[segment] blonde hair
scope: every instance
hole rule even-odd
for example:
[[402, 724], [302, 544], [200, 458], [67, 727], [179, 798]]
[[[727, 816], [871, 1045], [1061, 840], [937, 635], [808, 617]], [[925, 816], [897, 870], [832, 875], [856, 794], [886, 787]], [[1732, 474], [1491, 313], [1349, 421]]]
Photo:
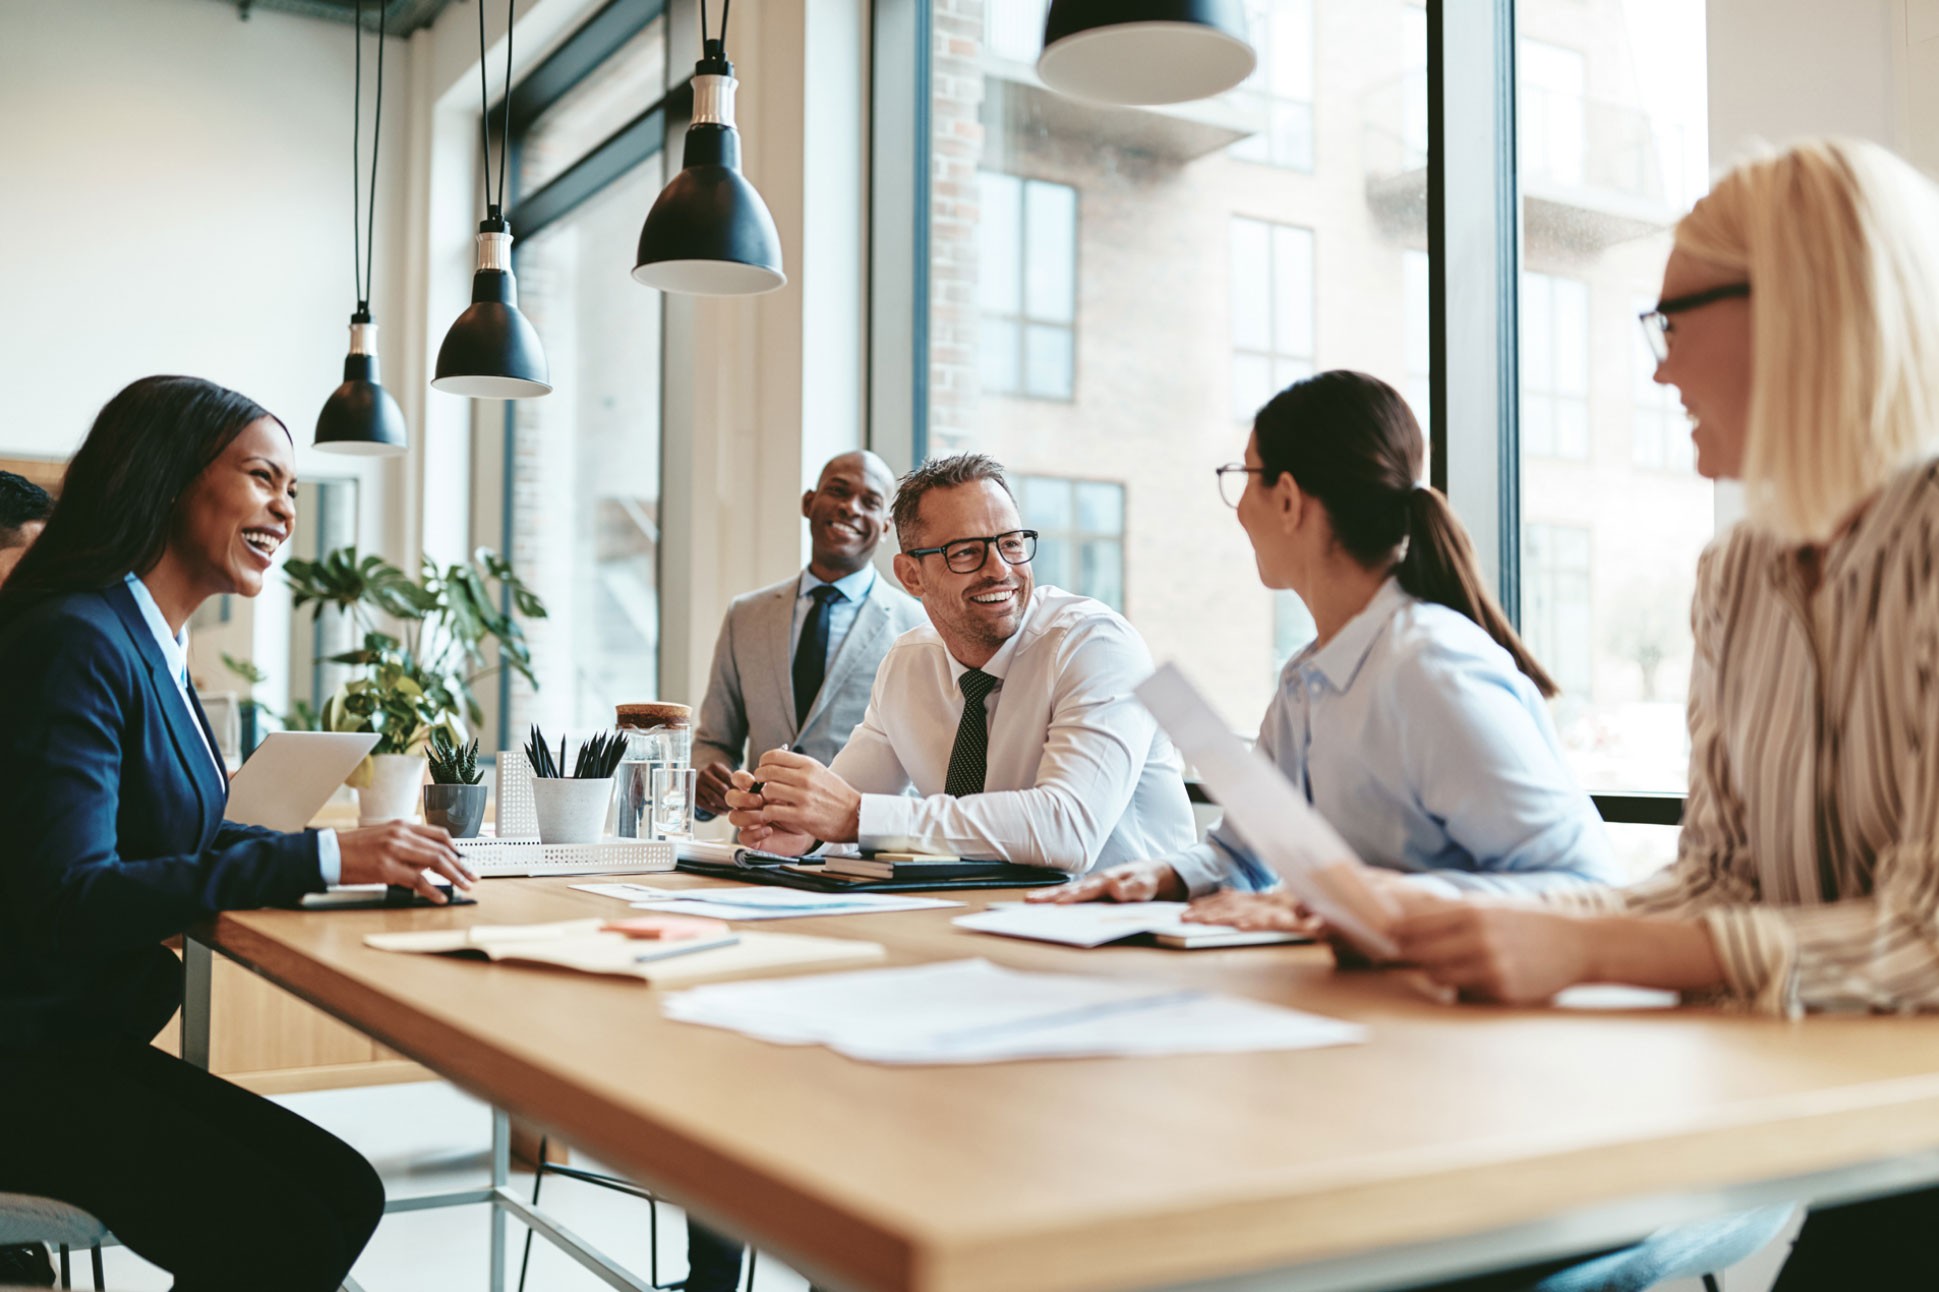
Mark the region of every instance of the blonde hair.
[[1750, 523], [1791, 540], [1821, 542], [1896, 472], [1939, 449], [1939, 188], [1890, 151], [1865, 141], [1819, 138], [1744, 162], [1729, 171], [1676, 227], [1675, 246], [1690, 257], [1736, 272], [1751, 284], [1752, 370], [1743, 474]]

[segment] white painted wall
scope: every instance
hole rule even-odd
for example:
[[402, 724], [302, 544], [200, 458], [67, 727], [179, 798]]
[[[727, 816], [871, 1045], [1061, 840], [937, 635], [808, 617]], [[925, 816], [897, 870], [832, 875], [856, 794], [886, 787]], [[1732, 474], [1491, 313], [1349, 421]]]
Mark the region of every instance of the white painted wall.
[[[1939, 0], [1707, 0], [1712, 166], [1722, 170], [1756, 140], [1778, 145], [1803, 135], [1840, 134], [1868, 137], [1916, 158], [1921, 147], [1929, 161], [1939, 143], [1939, 124], [1930, 107], [1931, 77], [1926, 78], [1927, 107], [1922, 120], [1914, 117], [1908, 96], [1908, 6], [1922, 15], [1927, 41], [1939, 37]], [[1924, 57], [1939, 60], [1939, 50], [1926, 48]]]
[[[353, 46], [349, 26], [259, 10], [248, 22], [214, 0], [86, 0], [82, 3], [0, 0], [0, 117], [12, 123], [0, 138], [4, 228], [0, 226], [0, 378], [10, 395], [0, 426], [0, 452], [61, 458], [74, 451], [101, 405], [131, 379], [166, 371], [207, 377], [250, 395], [286, 421], [295, 437], [300, 475], [358, 478], [362, 484], [361, 543], [392, 552], [404, 542], [397, 464], [322, 454], [309, 447], [318, 410], [340, 379], [355, 299], [351, 249], [350, 137]], [[400, 376], [403, 238], [411, 64], [403, 40], [388, 47], [374, 308], [382, 331], [386, 378], [415, 426], [422, 401]], [[263, 698], [283, 704], [290, 621], [285, 591], [276, 585], [197, 648], [196, 673], [221, 688], [216, 648], [254, 656], [278, 676]], [[375, 38], [366, 42], [366, 95], [374, 82]]]

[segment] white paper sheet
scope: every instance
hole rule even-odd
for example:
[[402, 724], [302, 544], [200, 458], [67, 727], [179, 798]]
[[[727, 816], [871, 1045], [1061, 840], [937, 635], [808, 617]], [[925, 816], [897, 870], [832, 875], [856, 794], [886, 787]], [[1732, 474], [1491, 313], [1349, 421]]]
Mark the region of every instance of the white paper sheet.
[[937, 909], [964, 905], [955, 901], [888, 894], [855, 894], [821, 893], [781, 888], [742, 886], [685, 891], [665, 898], [633, 902], [634, 908], [672, 914], [736, 921], [763, 920]]
[[978, 913], [957, 917], [951, 923], [969, 931], [1091, 948], [1129, 937], [1154, 933], [1189, 934], [1238, 933], [1229, 925], [1185, 924], [1180, 920], [1188, 904], [1177, 902], [1137, 903], [1005, 904]]
[[854, 1059], [891, 1064], [959, 1064], [1056, 1057], [1153, 1055], [1301, 1049], [1362, 1042], [1367, 1032], [1357, 1025], [1246, 1000], [1121, 978], [1021, 972], [976, 959], [904, 968], [821, 975], [810, 978], [722, 984], [668, 996], [664, 1008], [670, 1019], [738, 1031], [776, 1044], [821, 1044]]
[[664, 889], [636, 883], [615, 882], [611, 883], [591, 883], [570, 885], [573, 889], [628, 902], [672, 899], [680, 897], [688, 890]]
[[1399, 952], [1388, 931], [1397, 915], [1382, 896], [1360, 878], [1361, 862], [1341, 837], [1264, 756], [1246, 748], [1175, 664], [1168, 663], [1135, 689], [1139, 697], [1197, 772], [1229, 823], [1307, 908], [1314, 912], [1364, 950], [1382, 959], [1396, 958]]

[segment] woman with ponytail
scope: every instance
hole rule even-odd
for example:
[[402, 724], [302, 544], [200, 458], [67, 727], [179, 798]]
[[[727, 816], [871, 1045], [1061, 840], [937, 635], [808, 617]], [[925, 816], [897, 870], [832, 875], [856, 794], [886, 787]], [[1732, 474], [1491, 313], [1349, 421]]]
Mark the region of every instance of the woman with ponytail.
[[[1396, 883], [1444, 892], [1524, 893], [1608, 881], [1613, 873], [1606, 838], [1594, 805], [1568, 772], [1544, 702], [1557, 688], [1516, 635], [1482, 582], [1471, 544], [1441, 493], [1419, 482], [1426, 450], [1420, 428], [1401, 396], [1383, 381], [1354, 371], [1330, 371], [1293, 384], [1260, 409], [1242, 463], [1219, 468], [1220, 485], [1252, 543], [1262, 583], [1298, 594], [1316, 621], [1317, 639], [1287, 662], [1259, 734], [1259, 745], [1367, 862], [1397, 872]], [[1051, 901], [1176, 899], [1270, 882], [1237, 860], [1244, 849], [1221, 829], [1208, 841], [1169, 858], [1127, 863], [1040, 896]], [[1284, 900], [1235, 892], [1203, 905], [1207, 918], [1285, 921]]]

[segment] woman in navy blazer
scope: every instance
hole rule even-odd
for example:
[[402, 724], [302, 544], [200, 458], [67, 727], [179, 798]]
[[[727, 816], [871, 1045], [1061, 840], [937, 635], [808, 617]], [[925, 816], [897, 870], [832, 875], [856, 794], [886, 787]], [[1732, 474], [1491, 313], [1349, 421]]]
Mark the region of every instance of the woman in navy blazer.
[[0, 1032], [0, 1190], [49, 1196], [91, 1211], [136, 1253], [176, 1275], [176, 1291], [336, 1289], [370, 1236], [384, 1207], [381, 1182], [358, 1153], [302, 1118], [159, 1051], [150, 1044], [181, 1003], [182, 966], [163, 940], [222, 910], [291, 903], [333, 881], [403, 883], [430, 890], [427, 868], [469, 885], [444, 832], [400, 823], [356, 831], [283, 833], [225, 823], [226, 781], [212, 733], [186, 674], [183, 624], [209, 595], [255, 595], [295, 521], [294, 449], [284, 425], [245, 397], [195, 378], [157, 377], [135, 382], [105, 406], [71, 464], [47, 530], [0, 592]]

